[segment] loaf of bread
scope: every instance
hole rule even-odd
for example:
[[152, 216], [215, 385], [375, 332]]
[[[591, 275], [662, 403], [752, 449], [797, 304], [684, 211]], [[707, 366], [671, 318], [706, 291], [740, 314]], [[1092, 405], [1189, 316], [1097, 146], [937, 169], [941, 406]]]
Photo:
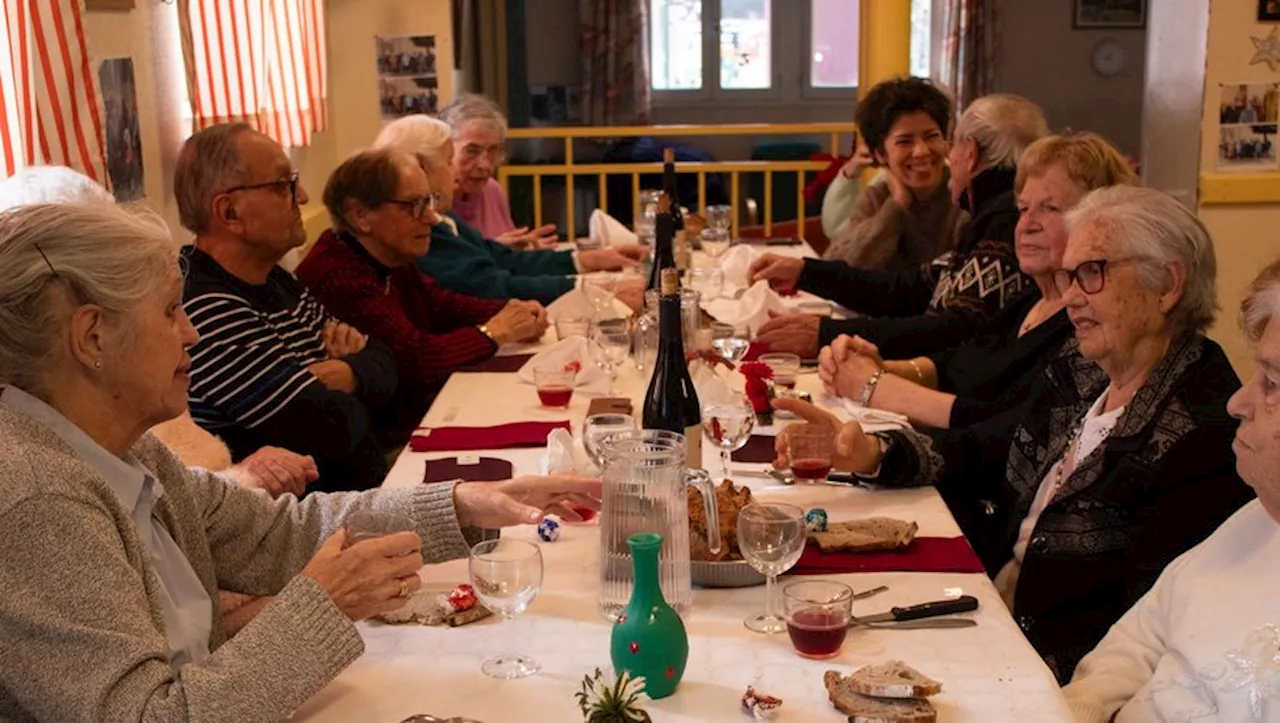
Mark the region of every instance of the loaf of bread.
[[890, 518], [875, 517], [858, 520], [830, 524], [825, 532], [810, 532], [809, 537], [825, 552], [855, 552], [904, 549], [911, 544], [919, 526], [914, 522], [907, 522]]
[[[824, 675], [824, 683], [833, 706], [848, 717], [849, 723], [936, 723], [936, 709], [924, 696], [935, 694], [941, 690], [941, 685], [922, 675], [899, 661], [892, 661], [879, 666], [868, 666], [847, 677], [836, 671], [827, 671]], [[902, 693], [907, 685], [922, 692], [919, 697], [905, 697], [899, 696], [881, 697], [869, 694], [863, 691], [874, 690]], [[907, 674], [910, 679], [900, 677], [899, 673]]]
[[719, 553], [712, 553], [708, 544], [706, 511], [701, 493], [691, 488], [687, 490], [689, 511], [690, 541], [690, 556], [693, 561], [739, 561], [743, 559], [738, 549], [736, 529], [738, 514], [741, 509], [752, 502], [751, 490], [745, 486], [739, 487], [726, 478], [716, 489], [716, 501], [721, 545]]

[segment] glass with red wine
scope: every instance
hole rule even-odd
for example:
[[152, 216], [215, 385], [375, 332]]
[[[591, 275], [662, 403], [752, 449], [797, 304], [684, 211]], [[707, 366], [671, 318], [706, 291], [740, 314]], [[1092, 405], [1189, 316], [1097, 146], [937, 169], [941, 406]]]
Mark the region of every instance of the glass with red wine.
[[836, 432], [831, 426], [805, 422], [791, 425], [786, 430], [785, 434], [791, 470], [798, 482], [815, 484], [826, 482], [832, 467]]
[[772, 381], [774, 385], [794, 390], [801, 366], [801, 360], [798, 355], [787, 353], [767, 353], [762, 355], [757, 359], [768, 366], [772, 374]]
[[837, 656], [844, 642], [850, 622], [853, 591], [849, 586], [839, 582], [826, 580], [801, 580], [790, 583], [783, 587], [783, 612], [789, 636], [795, 649], [801, 656], [816, 659], [825, 659]]
[[537, 368], [533, 372], [536, 390], [541, 404], [546, 407], [561, 409], [569, 407], [573, 394], [576, 372], [571, 369]]

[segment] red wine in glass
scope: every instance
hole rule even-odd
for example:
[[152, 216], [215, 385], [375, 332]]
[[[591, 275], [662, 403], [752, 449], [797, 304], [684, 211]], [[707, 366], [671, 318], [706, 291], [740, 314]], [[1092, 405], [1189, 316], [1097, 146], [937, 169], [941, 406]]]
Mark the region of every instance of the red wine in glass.
[[569, 406], [573, 393], [573, 387], [538, 387], [537, 393], [543, 406], [554, 408], [564, 408]]
[[832, 466], [830, 461], [814, 458], [803, 458], [791, 461], [791, 470], [798, 480], [809, 482], [823, 481], [827, 479]]
[[848, 626], [848, 619], [839, 610], [812, 609], [795, 611], [787, 621], [787, 630], [793, 645], [799, 654], [805, 657], [819, 659], [834, 657], [839, 651], [847, 634]]
[[795, 387], [797, 382], [795, 377], [789, 376], [784, 376], [782, 377], [775, 377], [773, 380], [774, 385], [783, 387], [792, 391]]

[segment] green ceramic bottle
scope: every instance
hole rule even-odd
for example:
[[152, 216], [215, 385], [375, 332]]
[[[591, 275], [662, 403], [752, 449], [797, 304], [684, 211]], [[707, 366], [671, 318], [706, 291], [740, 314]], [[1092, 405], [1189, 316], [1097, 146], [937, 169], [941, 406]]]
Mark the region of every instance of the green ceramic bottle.
[[616, 620], [611, 637], [611, 657], [615, 672], [627, 671], [633, 676], [644, 676], [646, 693], [650, 699], [664, 698], [674, 693], [683, 675], [688, 657], [688, 638], [681, 618], [665, 601], [659, 583], [659, 554], [663, 541], [662, 535], [654, 533], [636, 533], [626, 539], [632, 553], [634, 572], [634, 586], [630, 601]]

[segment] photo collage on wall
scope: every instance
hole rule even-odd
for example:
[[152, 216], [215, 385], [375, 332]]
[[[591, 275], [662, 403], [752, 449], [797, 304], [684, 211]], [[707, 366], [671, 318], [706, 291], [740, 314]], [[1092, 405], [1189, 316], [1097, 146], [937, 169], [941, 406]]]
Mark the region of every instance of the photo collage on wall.
[[380, 112], [383, 120], [391, 120], [408, 115], [419, 114], [435, 114], [440, 107], [436, 45], [436, 38], [432, 35], [375, 38], [380, 97]]
[[1245, 171], [1266, 172], [1280, 170], [1277, 160], [1276, 139], [1277, 127], [1280, 122], [1280, 83], [1237, 83], [1221, 85], [1219, 117], [1219, 138], [1217, 153], [1217, 171]]
[[108, 174], [115, 199], [120, 202], [137, 201], [145, 196], [145, 184], [134, 66], [132, 58], [114, 58], [102, 61], [99, 67], [99, 82], [105, 113], [105, 127]]

